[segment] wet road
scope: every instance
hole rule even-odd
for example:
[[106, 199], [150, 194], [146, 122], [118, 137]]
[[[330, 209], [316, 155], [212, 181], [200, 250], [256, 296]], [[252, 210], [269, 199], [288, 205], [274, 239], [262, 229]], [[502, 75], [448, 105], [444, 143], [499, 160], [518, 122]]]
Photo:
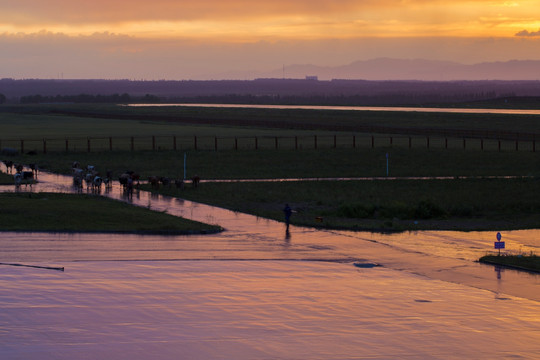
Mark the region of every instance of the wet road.
[[[423, 232], [387, 235], [338, 231], [324, 231], [292, 226], [288, 237], [282, 223], [182, 200], [140, 193], [126, 200], [116, 184], [107, 196], [195, 220], [219, 224], [227, 230], [219, 234], [182, 236], [157, 236], [93, 234], [2, 233], [0, 237], [0, 261], [66, 267], [64, 272], [39, 269], [2, 266], [0, 284], [0, 359], [57, 359], [88, 358], [142, 359], [149, 358], [265, 359], [440, 358], [537, 358], [540, 353], [540, 275], [479, 264], [473, 261], [492, 249], [495, 233]], [[539, 251], [540, 230], [503, 232], [503, 237], [511, 251]], [[72, 191], [70, 178], [42, 173], [33, 191]], [[382, 267], [357, 268], [351, 262], [376, 263]]]

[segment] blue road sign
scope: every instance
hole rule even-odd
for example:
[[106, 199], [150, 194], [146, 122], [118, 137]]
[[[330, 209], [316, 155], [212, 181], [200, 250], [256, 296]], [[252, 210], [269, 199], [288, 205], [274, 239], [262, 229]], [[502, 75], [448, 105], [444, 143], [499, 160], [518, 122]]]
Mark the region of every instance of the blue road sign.
[[494, 242], [494, 248], [497, 249], [504, 249], [505, 247], [505, 242], [499, 241], [498, 242]]
[[498, 232], [496, 236], [498, 242], [500, 242], [502, 237], [500, 232]]

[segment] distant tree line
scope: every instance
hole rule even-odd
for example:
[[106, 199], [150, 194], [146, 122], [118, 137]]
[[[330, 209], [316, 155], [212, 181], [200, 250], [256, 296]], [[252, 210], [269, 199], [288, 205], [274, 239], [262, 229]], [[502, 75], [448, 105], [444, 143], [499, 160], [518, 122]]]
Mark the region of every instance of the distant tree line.
[[0, 92], [6, 96], [6, 102], [19, 103], [67, 102], [78, 103], [82, 102], [135, 103], [179, 103], [184, 102], [201, 103], [205, 102], [222, 103], [266, 104], [347, 105], [402, 105], [417, 106], [433, 104], [447, 104], [480, 101], [512, 96], [519, 97], [540, 97], [540, 81], [387, 81], [341, 80], [321, 81], [298, 79], [217, 80], [213, 81], [198, 81], [194, 80], [174, 81], [87, 80], [0, 79]]
[[117, 104], [140, 103], [156, 103], [161, 102], [159, 98], [153, 95], [147, 94], [143, 96], [131, 96], [126, 93], [122, 94], [102, 95], [78, 94], [80, 95], [62, 95], [50, 96], [36, 95], [22, 96], [19, 101], [23, 104], [54, 103], [108, 103]]

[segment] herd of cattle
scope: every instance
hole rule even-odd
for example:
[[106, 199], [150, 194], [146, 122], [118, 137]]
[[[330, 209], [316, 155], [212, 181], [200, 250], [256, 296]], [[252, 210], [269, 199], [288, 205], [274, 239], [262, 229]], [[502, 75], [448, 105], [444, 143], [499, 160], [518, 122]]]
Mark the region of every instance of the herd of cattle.
[[76, 161], [72, 163], [72, 167], [73, 185], [78, 188], [82, 189], [85, 181], [87, 189], [91, 189], [94, 191], [99, 191], [104, 184], [106, 189], [112, 187], [112, 173], [108, 170], [105, 177], [102, 177], [100, 173], [96, 170], [94, 166], [90, 165], [87, 166], [86, 169], [81, 168], [80, 163]]
[[[90, 165], [83, 168], [77, 160], [72, 163], [72, 174], [74, 187], [81, 189], [86, 185], [87, 190], [99, 192], [103, 186], [108, 190], [112, 187], [113, 178], [112, 171], [107, 170], [104, 176], [94, 166]], [[14, 177], [15, 184], [18, 188], [22, 184], [31, 186], [37, 178], [38, 168], [35, 164], [29, 164], [30, 171], [25, 171], [22, 164], [16, 164], [12, 161], [8, 160], [2, 160], [6, 167], [9, 174], [12, 174], [15, 170]], [[138, 188], [140, 184], [140, 175], [133, 171], [125, 171], [117, 178], [125, 193], [131, 194], [134, 188]], [[154, 189], [158, 189], [160, 186], [169, 187], [173, 185], [178, 189], [184, 190], [184, 179], [171, 179], [167, 177], [159, 176], [149, 176], [147, 181]], [[196, 175], [191, 178], [192, 187], [197, 188], [200, 181], [200, 177]]]
[[20, 187], [23, 184], [32, 186], [32, 185], [37, 177], [38, 172], [38, 168], [36, 164], [29, 164], [30, 171], [25, 171], [23, 164], [16, 164], [12, 161], [8, 160], [2, 160], [6, 167], [8, 173], [14, 175], [14, 182], [16, 187]]
[[[81, 168], [80, 163], [76, 161], [72, 163], [73, 181], [74, 186], [82, 188], [85, 181], [87, 188], [99, 191], [102, 185], [104, 185], [106, 189], [112, 187], [112, 172], [108, 170], [105, 177], [101, 177], [101, 175], [92, 165], [88, 165], [85, 169]], [[139, 174], [133, 171], [125, 171], [117, 178], [125, 193], [130, 194], [132, 193], [134, 188], [138, 188], [141, 180]], [[180, 179], [171, 180], [170, 178], [161, 176], [150, 176], [148, 179], [148, 183], [155, 189], [159, 189], [160, 186], [170, 187], [173, 183], [178, 189], [184, 189], [184, 180]], [[200, 181], [200, 177], [196, 175], [190, 179], [194, 188], [198, 187]]]

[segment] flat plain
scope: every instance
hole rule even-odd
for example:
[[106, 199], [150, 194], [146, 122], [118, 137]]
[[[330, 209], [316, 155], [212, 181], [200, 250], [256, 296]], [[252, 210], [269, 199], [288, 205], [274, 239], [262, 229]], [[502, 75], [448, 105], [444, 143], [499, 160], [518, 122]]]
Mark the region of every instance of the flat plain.
[[[466, 133], [488, 128], [498, 134], [521, 131], [524, 139], [536, 133], [540, 117], [532, 115], [454, 114], [399, 112], [195, 108], [189, 107], [134, 107], [103, 105], [59, 105], [2, 108], [0, 122], [7, 125], [1, 141], [16, 148], [22, 139], [34, 139], [36, 146], [31, 148], [27, 141], [24, 151], [11, 159], [25, 164], [36, 163], [43, 169], [69, 175], [73, 161], [94, 166], [103, 174], [111, 170], [114, 179], [126, 170], [137, 172], [144, 181], [150, 176], [187, 181], [196, 174], [204, 181], [197, 190], [187, 185], [183, 191], [171, 185], [145, 189], [279, 220], [283, 219], [282, 209], [285, 203], [291, 203], [296, 211], [292, 219], [293, 223], [311, 226], [344, 229], [387, 231], [430, 229], [474, 230], [539, 228], [540, 224], [540, 180], [540, 157], [533, 141], [522, 141], [518, 148], [514, 139], [503, 140], [491, 138], [444, 136], [444, 130]], [[151, 147], [133, 149], [119, 148], [117, 137], [128, 143], [131, 136], [145, 137]], [[218, 149], [194, 147], [194, 137], [229, 144]], [[298, 179], [294, 182], [218, 182], [214, 180], [240, 180], [244, 179]], [[59, 149], [41, 149], [41, 143], [48, 137], [61, 139]], [[237, 146], [231, 141], [238, 139], [260, 140], [261, 147]], [[170, 148], [172, 135], [189, 138], [188, 142], [175, 150]], [[426, 144], [426, 135], [395, 133], [404, 128], [426, 130], [430, 138]], [[99, 150], [86, 145], [92, 137], [103, 138], [104, 145]], [[380, 131], [384, 128], [393, 133], [361, 132], [371, 128]], [[106, 139], [114, 137], [114, 147], [108, 148]], [[66, 152], [62, 139], [71, 139]], [[74, 149], [72, 139], [79, 139], [80, 143]], [[301, 146], [294, 146], [292, 141], [299, 138]], [[346, 139], [350, 141], [339, 143], [334, 139]], [[308, 178], [326, 181], [301, 181]], [[353, 137], [359, 141], [352, 146]], [[261, 146], [266, 139], [268, 147]]]

